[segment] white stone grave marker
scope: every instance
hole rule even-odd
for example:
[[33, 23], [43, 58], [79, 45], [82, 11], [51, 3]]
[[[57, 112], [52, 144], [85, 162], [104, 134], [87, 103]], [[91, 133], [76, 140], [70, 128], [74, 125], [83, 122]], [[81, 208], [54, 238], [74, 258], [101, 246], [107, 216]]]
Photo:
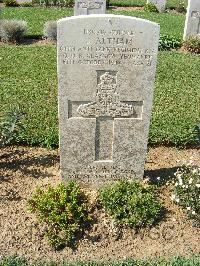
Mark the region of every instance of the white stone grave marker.
[[74, 13], [75, 16], [82, 15], [99, 14], [105, 14], [106, 10], [106, 0], [75, 0]]
[[187, 10], [185, 25], [184, 32], [184, 40], [188, 37], [192, 36], [195, 37], [200, 37], [200, 0], [189, 0]]
[[110, 15], [91, 15], [66, 18], [58, 21], [58, 67], [59, 101], [61, 176], [64, 180], [73, 179], [92, 186], [98, 186], [124, 178], [142, 178], [144, 171], [144, 164], [147, 147], [148, 134], [151, 112], [159, 35], [159, 28], [158, 24], [145, 20], [133, 17]]

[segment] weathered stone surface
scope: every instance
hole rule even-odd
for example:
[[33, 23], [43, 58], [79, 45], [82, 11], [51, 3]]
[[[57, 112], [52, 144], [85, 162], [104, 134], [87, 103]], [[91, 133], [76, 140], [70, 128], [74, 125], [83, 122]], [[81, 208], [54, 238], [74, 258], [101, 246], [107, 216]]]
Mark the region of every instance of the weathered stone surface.
[[185, 25], [184, 32], [184, 39], [185, 39], [190, 36], [196, 36], [200, 37], [200, 0], [189, 0], [187, 10]]
[[123, 178], [142, 178], [144, 170], [144, 162], [146, 154], [148, 134], [153, 96], [153, 91], [159, 35], [159, 28], [158, 24], [134, 17], [107, 15], [92, 15], [67, 18], [58, 21], [58, 72], [59, 94], [60, 142], [61, 168], [61, 175], [64, 180], [73, 179], [93, 186], [97, 186]]
[[105, 14], [106, 10], [106, 0], [75, 0], [74, 13], [75, 16], [82, 15], [99, 14]]
[[157, 8], [159, 12], [164, 12], [166, 7], [166, 0], [147, 0], [147, 3], [150, 3], [155, 4], [155, 5]]

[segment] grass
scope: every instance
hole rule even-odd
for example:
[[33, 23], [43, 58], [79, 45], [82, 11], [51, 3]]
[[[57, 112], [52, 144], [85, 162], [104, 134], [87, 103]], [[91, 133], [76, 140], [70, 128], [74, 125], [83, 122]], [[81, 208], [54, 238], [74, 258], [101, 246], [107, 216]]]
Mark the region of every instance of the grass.
[[[51, 20], [57, 20], [63, 17], [70, 16], [73, 14], [73, 10], [65, 8], [43, 8], [39, 7], [29, 8], [14, 8], [8, 7], [3, 9], [2, 16], [5, 19], [18, 19], [27, 21], [28, 25], [28, 30], [27, 34], [29, 37], [34, 35], [34, 39], [43, 34], [43, 27], [45, 22]], [[185, 19], [185, 15], [178, 15], [170, 13], [164, 13], [160, 14], [147, 12], [143, 11], [116, 11], [108, 10], [108, 14], [109, 13], [119, 14], [129, 16], [134, 16], [150, 20], [159, 23], [161, 28], [161, 34], [166, 35], [175, 36], [179, 38], [182, 38], [184, 26]]]
[[[18, 133], [17, 142], [31, 144], [39, 144], [45, 146], [51, 146], [58, 145], [58, 128], [57, 105], [57, 85], [56, 62], [56, 46], [25, 46], [3, 45], [0, 46], [1, 68], [0, 77], [1, 81], [0, 88], [0, 92], [1, 112], [5, 113], [14, 107], [17, 107], [27, 115], [22, 122], [24, 128]], [[192, 54], [184, 54], [176, 52], [159, 52], [156, 81], [155, 96], [151, 126], [149, 144], [159, 143], [157, 144], [167, 143], [175, 145], [183, 145], [187, 143], [193, 143], [192, 138], [192, 131], [200, 119], [200, 112], [199, 103], [200, 93], [199, 89], [200, 85], [199, 73], [200, 57]]]
[[62, 263], [48, 262], [40, 262], [30, 263], [25, 260], [25, 259], [18, 257], [7, 257], [0, 260], [0, 266], [43, 266], [41, 265], [50, 266], [199, 266], [200, 264], [200, 256], [194, 256], [194, 255], [187, 258], [181, 257], [177, 257], [166, 260], [167, 259], [155, 259], [151, 260], [147, 259], [141, 260], [128, 259], [123, 261], [115, 262], [83, 262], [79, 261], [71, 263], [64, 261]]
[[19, 137], [19, 142], [25, 142], [29, 144], [41, 143], [46, 146], [49, 143], [58, 143], [57, 124], [58, 124], [57, 117], [57, 84], [56, 61], [56, 48], [52, 46], [18, 46], [20, 47], [12, 46], [5, 46], [0, 46], [1, 64], [1, 71], [0, 75], [1, 83], [0, 95], [1, 109], [5, 111], [17, 106], [21, 110], [26, 113], [26, 117], [23, 122], [24, 128]]
[[61, 18], [73, 15], [73, 10], [69, 8], [52, 8], [36, 7], [32, 8], [28, 7], [23, 7], [18, 8], [12, 7], [7, 7], [2, 10], [2, 18], [5, 19], [12, 19], [25, 20], [28, 24], [28, 29], [27, 36], [37, 38], [37, 37], [41, 37], [43, 34], [43, 27], [45, 22], [51, 20], [57, 20]]
[[200, 91], [200, 83], [197, 64], [200, 64], [200, 57], [190, 54], [185, 55], [177, 52], [159, 52], [156, 80], [156, 86], [154, 99], [153, 112], [150, 131], [150, 142], [163, 143], [172, 143], [177, 145], [181, 145], [187, 143], [189, 144], [192, 139], [192, 131], [194, 127], [200, 120], [200, 109], [199, 105]]
[[150, 12], [140, 11], [111, 11], [111, 13], [128, 16], [133, 16], [145, 19], [158, 23], [160, 26], [160, 34], [164, 35], [175, 36], [179, 38], [182, 38], [183, 34], [185, 20], [185, 16], [183, 15], [178, 15], [170, 13], [162, 13], [162, 14]]

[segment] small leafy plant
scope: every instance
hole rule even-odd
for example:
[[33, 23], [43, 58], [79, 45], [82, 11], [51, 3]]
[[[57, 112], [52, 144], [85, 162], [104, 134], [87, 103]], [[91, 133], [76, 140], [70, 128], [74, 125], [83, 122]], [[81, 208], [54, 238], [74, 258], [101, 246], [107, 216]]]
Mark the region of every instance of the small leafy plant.
[[176, 49], [181, 47], [181, 40], [173, 36], [161, 35], [159, 41], [159, 50], [162, 51], [167, 50]]
[[190, 37], [186, 39], [183, 43], [183, 48], [188, 51], [193, 53], [200, 54], [200, 38], [198, 37]]
[[144, 11], [149, 12], [154, 12], [158, 13], [159, 12], [156, 6], [154, 5], [156, 4], [150, 3], [146, 3], [144, 7]]
[[3, 20], [0, 25], [0, 36], [2, 41], [5, 42], [16, 42], [20, 41], [27, 30], [27, 22], [19, 20]]
[[23, 128], [21, 124], [21, 120], [24, 118], [25, 114], [22, 112], [21, 112], [19, 108], [12, 108], [11, 110], [4, 115], [0, 116], [0, 147], [10, 144], [17, 136], [20, 130]]
[[127, 225], [132, 227], [139, 228], [146, 225], [152, 225], [158, 217], [160, 213], [162, 207], [160, 202], [156, 198], [154, 193], [155, 193], [153, 186], [148, 185], [135, 181], [130, 182], [125, 180], [122, 180], [113, 185], [105, 186], [100, 192], [100, 199], [102, 204], [105, 209], [116, 221], [120, 225]]
[[197, 165], [193, 165], [191, 161], [190, 163], [183, 165], [180, 169], [179, 168], [175, 174], [176, 180], [175, 178], [174, 187], [174, 192], [171, 197], [172, 200], [176, 203], [183, 207], [184, 209], [188, 214], [190, 218], [193, 218], [198, 221], [198, 222], [200, 226], [200, 169]]
[[43, 29], [44, 36], [47, 40], [54, 41], [58, 40], [57, 39], [57, 21], [47, 21], [44, 25], [44, 31]]
[[46, 236], [51, 246], [57, 249], [61, 247], [66, 244], [71, 244], [74, 239], [77, 232], [85, 223], [91, 221], [91, 217], [89, 215], [89, 207], [87, 200], [81, 191], [77, 183], [72, 181], [65, 185], [62, 183], [55, 187], [49, 186], [47, 190], [45, 191], [40, 188], [37, 189], [35, 193], [32, 197], [28, 202], [29, 210], [37, 215], [40, 221], [44, 222], [46, 224], [47, 228]]

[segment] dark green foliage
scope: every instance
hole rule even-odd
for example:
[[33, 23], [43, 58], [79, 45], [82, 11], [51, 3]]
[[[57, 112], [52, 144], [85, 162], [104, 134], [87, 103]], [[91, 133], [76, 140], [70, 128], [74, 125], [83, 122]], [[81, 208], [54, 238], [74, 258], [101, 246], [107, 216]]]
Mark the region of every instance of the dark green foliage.
[[[113, 6], [143, 6], [145, 5], [147, 1], [145, 0], [110, 0], [110, 5]], [[166, 8], [175, 9], [179, 4], [180, 0], [167, 0], [166, 6], [168, 7]], [[187, 0], [183, 0], [184, 3], [187, 7]]]
[[115, 184], [106, 186], [100, 191], [100, 199], [102, 204], [105, 209], [116, 221], [118, 223], [122, 225], [128, 225], [132, 227], [139, 228], [146, 225], [152, 225], [158, 217], [161, 210], [161, 206], [160, 202], [156, 199], [154, 194], [155, 192], [152, 186], [148, 186], [136, 181], [128, 182], [130, 181], [119, 181]]
[[3, 1], [5, 6], [8, 7], [15, 7], [19, 6], [19, 5], [16, 0], [5, 0]]
[[153, 12], [158, 13], [159, 12], [156, 6], [154, 5], [156, 4], [151, 3], [147, 3], [146, 5], [145, 3], [144, 10], [144, 11], [149, 12]]
[[190, 37], [186, 39], [183, 43], [183, 48], [188, 51], [193, 53], [200, 54], [200, 38], [198, 37]]
[[74, 0], [41, 0], [43, 1], [38, 0], [34, 0], [34, 3], [36, 3], [46, 7], [52, 7], [50, 6], [59, 7], [73, 7], [74, 3]]
[[61, 183], [55, 188], [50, 185], [46, 191], [39, 188], [28, 202], [29, 209], [31, 212], [36, 214], [40, 221], [44, 222], [47, 226], [46, 236], [50, 244], [56, 249], [66, 244], [70, 244], [74, 238], [78, 230], [87, 222], [91, 220], [88, 214], [88, 206], [87, 201], [85, 197], [81, 191], [79, 187], [75, 182], [72, 181], [65, 185]]
[[165, 35], [161, 35], [160, 37], [159, 44], [159, 50], [162, 51], [167, 50], [176, 49], [181, 47], [181, 40], [178, 38]]

